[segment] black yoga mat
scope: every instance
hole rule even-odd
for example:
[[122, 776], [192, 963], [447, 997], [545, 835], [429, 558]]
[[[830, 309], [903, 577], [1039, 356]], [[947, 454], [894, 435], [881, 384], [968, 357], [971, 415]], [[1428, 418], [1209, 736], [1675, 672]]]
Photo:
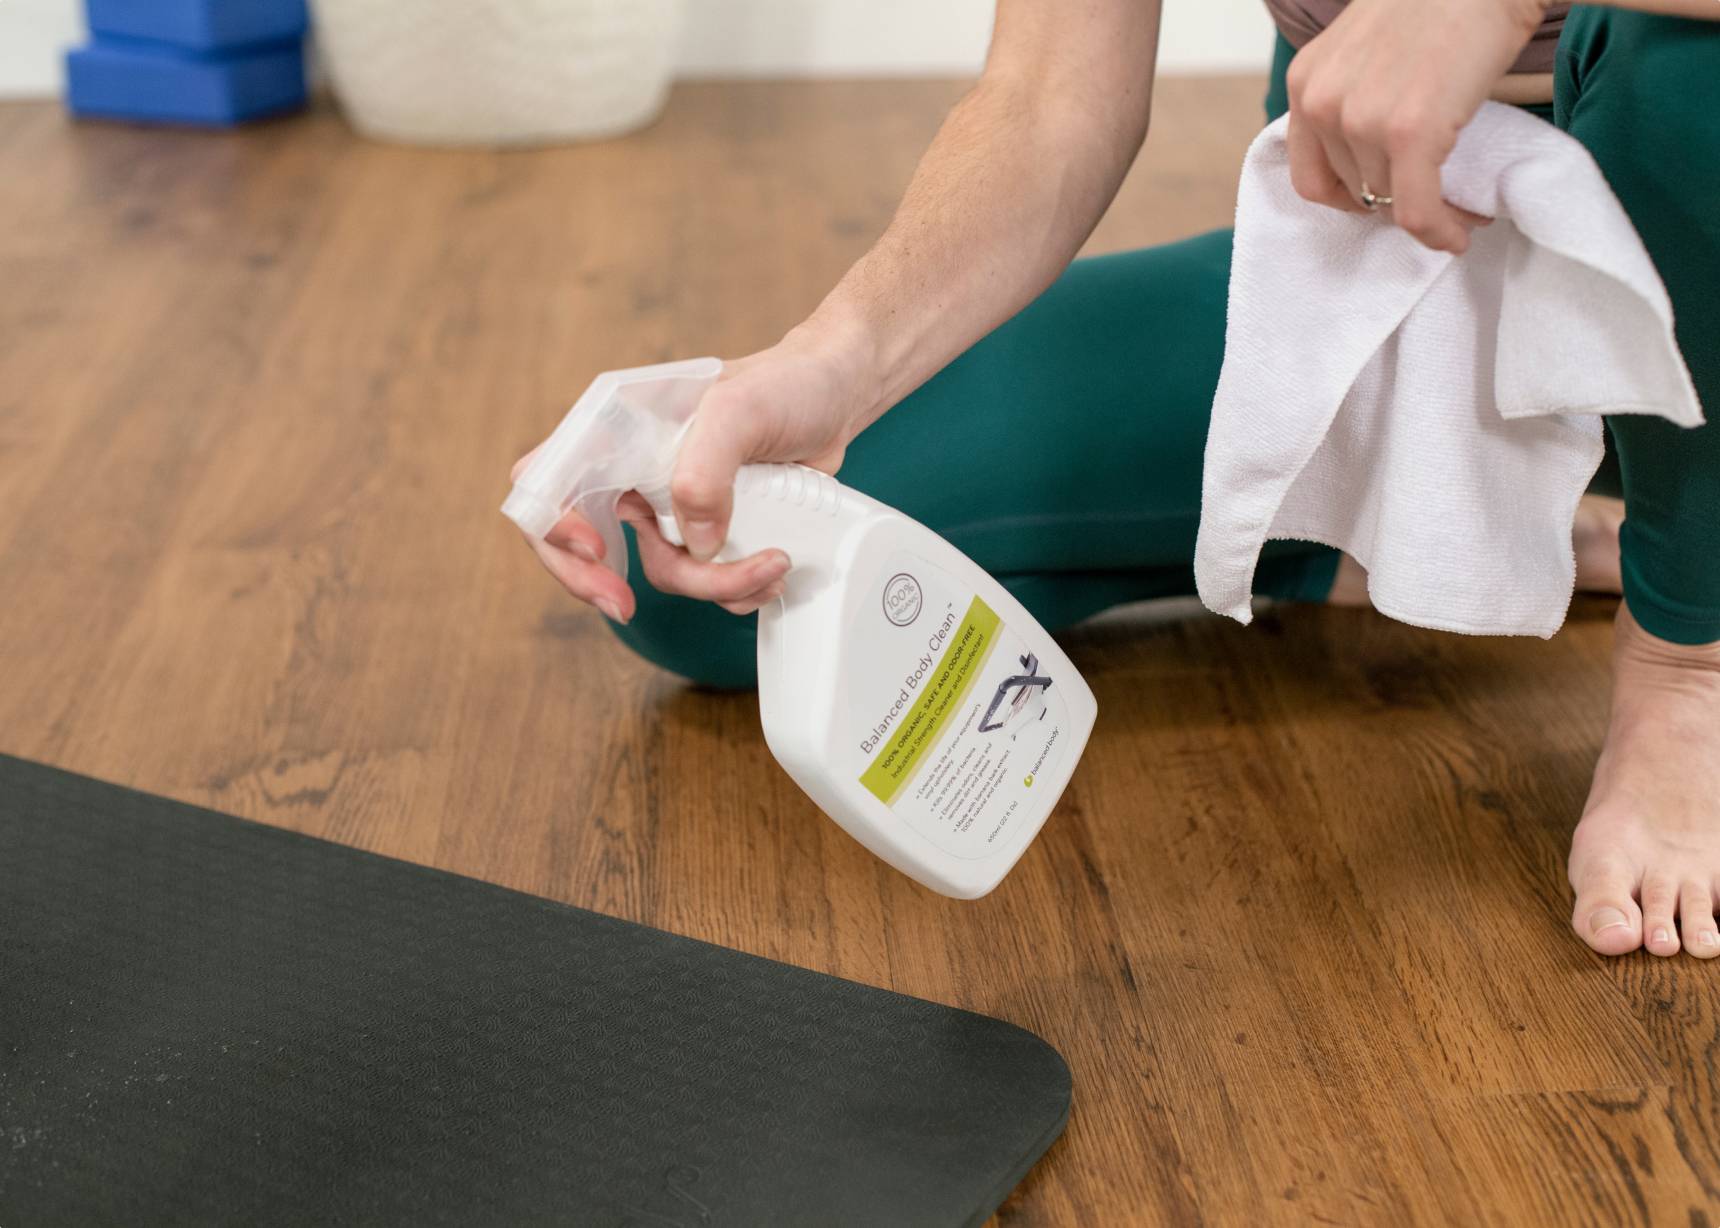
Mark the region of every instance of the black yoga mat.
[[982, 1223], [1063, 1129], [1071, 1091], [1066, 1065], [1044, 1041], [1011, 1025], [0, 756], [0, 1225], [595, 1225], [604, 1228], [701, 1228], [731, 1225], [970, 1225]]

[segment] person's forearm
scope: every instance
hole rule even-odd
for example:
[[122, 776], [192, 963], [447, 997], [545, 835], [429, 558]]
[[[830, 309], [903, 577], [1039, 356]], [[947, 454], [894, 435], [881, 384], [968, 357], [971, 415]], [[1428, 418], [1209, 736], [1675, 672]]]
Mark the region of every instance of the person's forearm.
[[1126, 83], [1111, 97], [1101, 84], [1053, 66], [1034, 65], [1027, 71], [992, 68], [951, 113], [920, 165], [889, 228], [803, 326], [854, 352], [868, 403], [855, 429], [863, 427], [1035, 297], [1065, 269], [1113, 198], [1146, 133], [1156, 16], [1145, 48], [1135, 48]]
[[1627, 8], [1656, 14], [1716, 21], [1720, 21], [1720, 0], [1600, 0], [1611, 7]]

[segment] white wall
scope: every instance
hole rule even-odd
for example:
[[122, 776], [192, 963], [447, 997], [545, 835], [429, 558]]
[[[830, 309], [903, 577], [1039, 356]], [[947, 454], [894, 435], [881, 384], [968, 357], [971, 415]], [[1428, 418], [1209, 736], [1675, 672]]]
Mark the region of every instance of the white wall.
[[59, 92], [61, 77], [60, 52], [83, 37], [82, 5], [75, 0], [0, 0], [0, 97], [28, 96]]
[[[682, 59], [684, 72], [701, 76], [967, 74], [979, 67], [991, 26], [994, 0], [690, 0]], [[1167, 0], [1160, 62], [1167, 71], [1263, 71], [1270, 59], [1272, 28], [1261, 0]]]
[[[688, 0], [681, 61], [684, 72], [697, 76], [784, 76], [963, 75], [979, 66], [990, 29], [994, 0]], [[1232, 71], [1264, 69], [1270, 52], [1271, 26], [1260, 0], [1167, 0], [1161, 62], [1166, 71]], [[80, 0], [0, 0], [0, 96], [30, 96], [58, 92], [62, 49], [84, 37]]]

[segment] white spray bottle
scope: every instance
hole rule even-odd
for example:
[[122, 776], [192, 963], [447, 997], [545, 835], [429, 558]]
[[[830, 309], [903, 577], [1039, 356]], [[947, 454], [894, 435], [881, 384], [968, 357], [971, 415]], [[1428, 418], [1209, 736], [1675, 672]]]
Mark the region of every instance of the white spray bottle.
[[[783, 596], [759, 611], [758, 666], [761, 721], [768, 747], [787, 772], [819, 807], [877, 856], [936, 891], [958, 898], [979, 898], [998, 884], [1030, 844], [1065, 789], [1097, 716], [1092, 692], [1051, 637], [994, 578], [926, 527], [815, 470], [792, 464], [753, 464], [740, 469], [727, 541], [716, 557], [727, 562], [770, 547], [784, 550], [792, 561]], [[627, 558], [615, 504], [628, 490], [638, 490], [652, 506], [666, 538], [679, 544], [668, 488], [679, 443], [701, 397], [722, 371], [714, 358], [601, 374], [520, 474], [501, 510], [528, 534], [541, 539], [567, 512], [578, 510], [604, 538], [607, 564], [624, 575]]]

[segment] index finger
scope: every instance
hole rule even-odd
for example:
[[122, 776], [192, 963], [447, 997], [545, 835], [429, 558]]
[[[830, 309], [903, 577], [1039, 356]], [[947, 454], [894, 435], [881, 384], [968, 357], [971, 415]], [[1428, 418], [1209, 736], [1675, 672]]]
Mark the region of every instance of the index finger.
[[608, 568], [572, 557], [546, 542], [528, 538], [528, 543], [546, 570], [574, 597], [594, 605], [613, 621], [624, 623], [631, 618], [635, 608], [635, 600], [629, 585]]
[[588, 562], [600, 562], [606, 554], [606, 546], [600, 533], [577, 512], [570, 512], [554, 525], [545, 536], [544, 540], [551, 545], [568, 551]]

